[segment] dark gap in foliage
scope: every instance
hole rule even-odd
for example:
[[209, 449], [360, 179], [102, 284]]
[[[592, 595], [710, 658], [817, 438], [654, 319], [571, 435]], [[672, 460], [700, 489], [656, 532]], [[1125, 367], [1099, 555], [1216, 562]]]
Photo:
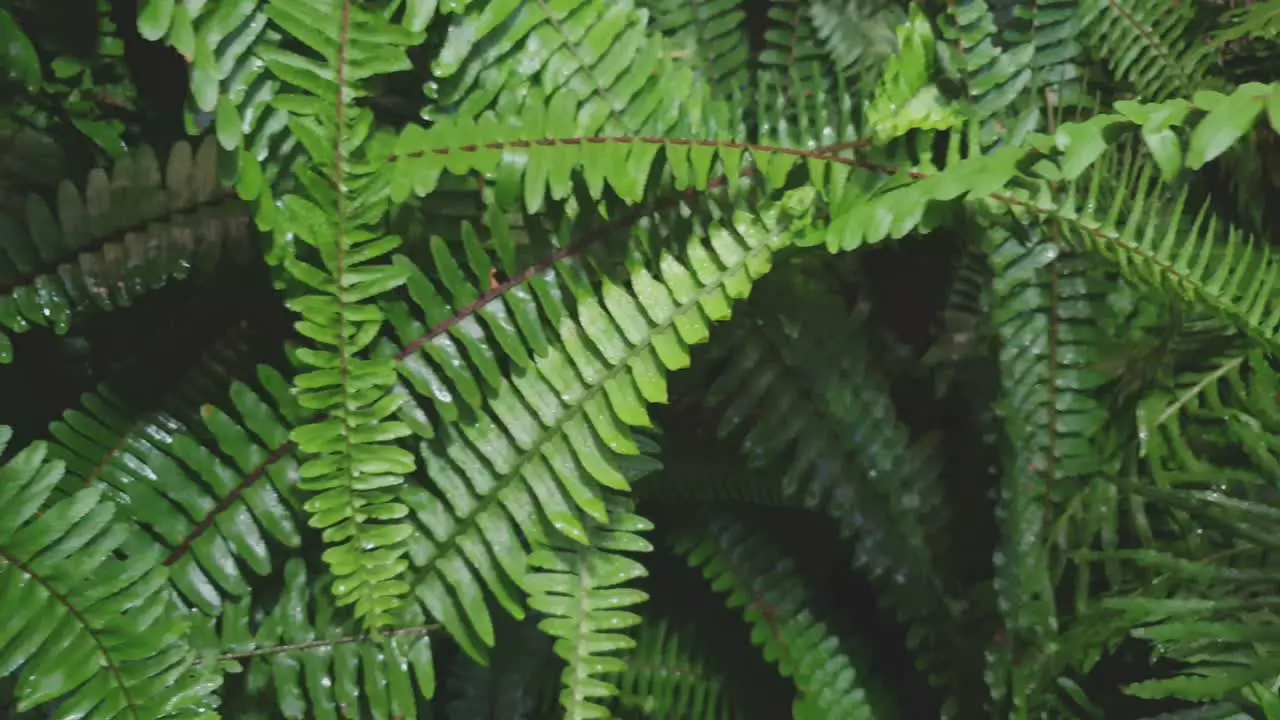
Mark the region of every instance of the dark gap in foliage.
[[939, 717], [940, 697], [916, 666], [908, 649], [906, 629], [892, 613], [877, 602], [878, 592], [865, 576], [851, 569], [846, 547], [850, 540], [841, 537], [835, 522], [827, 517], [796, 510], [770, 510], [769, 518], [758, 512], [761, 523], [770, 529], [775, 540], [789, 548], [804, 577], [809, 578], [818, 601], [814, 608], [837, 634], [852, 640], [845, 644], [855, 659], [863, 662], [869, 676], [864, 682], [868, 688], [882, 687], [893, 695], [895, 704], [907, 718]]
[[[134, 142], [145, 141], [152, 144], [165, 145], [186, 137], [183, 115], [189, 93], [187, 61], [170, 45], [146, 41], [140, 35], [136, 26], [141, 0], [112, 0], [108, 4], [118, 33], [124, 43], [124, 56], [137, 91], [138, 101], [135, 116], [137, 127], [130, 136]], [[84, 0], [91, 4], [95, 0]]]
[[[153, 406], [234, 327], [244, 326], [239, 368], [228, 368], [228, 377], [251, 370], [254, 362], [280, 361], [280, 343], [287, 330], [287, 317], [276, 297], [263, 266], [235, 267], [197, 284], [174, 283], [137, 299], [132, 307], [112, 313], [90, 317], [73, 326], [69, 334], [60, 338], [44, 327], [15, 337], [15, 362], [0, 375], [0, 396], [17, 401], [5, 405], [6, 412], [18, 412], [20, 416], [0, 418], [0, 423], [13, 426], [16, 440], [28, 441], [44, 436], [47, 425], [70, 407], [78, 407], [80, 394], [107, 380], [140, 409]], [[212, 403], [225, 400], [225, 386], [219, 396], [206, 398]]]

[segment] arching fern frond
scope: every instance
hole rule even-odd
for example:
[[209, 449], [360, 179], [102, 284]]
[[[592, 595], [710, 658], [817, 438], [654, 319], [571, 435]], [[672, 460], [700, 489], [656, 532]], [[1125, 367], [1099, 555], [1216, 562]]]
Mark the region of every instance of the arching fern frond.
[[[483, 407], [418, 444], [423, 467], [436, 490], [407, 491], [403, 498], [427, 532], [409, 544], [416, 569], [415, 594], [469, 655], [479, 658], [494, 641], [493, 626], [482, 598], [485, 587], [514, 613], [510, 582], [520, 587], [528, 580], [516, 548], [550, 544], [548, 529], [585, 543], [592, 523], [608, 522], [606, 490], [628, 491], [631, 480], [613, 460], [614, 454], [635, 455], [640, 450], [629, 428], [651, 426], [646, 404], [667, 401], [667, 372], [687, 366], [690, 346], [706, 341], [711, 323], [728, 318], [732, 306], [771, 265], [771, 256], [807, 227], [813, 195], [804, 192], [764, 209], [760, 217], [744, 211], [712, 228], [709, 243], [695, 236], [683, 247], [661, 248], [617, 277], [604, 279], [598, 288], [586, 282], [587, 258], [567, 256], [553, 271], [530, 277], [552, 337], [535, 364], [512, 373], [487, 391]], [[404, 371], [416, 387], [419, 367], [406, 362]]]
[[212, 138], [205, 138], [195, 151], [188, 142], [178, 142], [170, 150], [163, 168], [155, 152], [144, 145], [116, 162], [110, 174], [99, 168], [91, 172], [82, 191], [65, 179], [59, 186], [54, 203], [34, 194], [27, 199], [22, 220], [0, 215], [0, 364], [12, 360], [11, 340], [3, 331], [22, 333], [34, 325], [51, 327], [58, 335], [66, 332], [74, 316], [91, 311], [111, 311], [192, 272], [206, 273], [216, 268], [225, 254], [243, 260], [251, 251], [252, 230], [247, 207], [218, 183], [218, 150]]
[[226, 598], [245, 597], [251, 588], [245, 569], [261, 576], [273, 571], [272, 549], [301, 547], [299, 502], [294, 498], [297, 468], [287, 441], [288, 427], [301, 418], [289, 412], [292, 402], [285, 377], [265, 366], [259, 369], [263, 391], [241, 382], [232, 382], [228, 410], [207, 404], [201, 411], [204, 427], [192, 427], [163, 407], [142, 407], [106, 385], [82, 397], [82, 408], [71, 410], [51, 426], [51, 455], [65, 463], [69, 471], [63, 483], [69, 493], [88, 486], [117, 501], [132, 521], [147, 529], [153, 550], [162, 553], [171, 580], [188, 603], [212, 616], [220, 611]]
[[[19, 674], [15, 695], [20, 713], [51, 702], [58, 717], [189, 719], [217, 717], [214, 692], [222, 680], [215, 666], [195, 654], [188, 637], [188, 620], [167, 589], [167, 573], [160, 563], [163, 555], [138, 543], [137, 528], [115, 516], [116, 506], [104, 500], [102, 488], [89, 487], [55, 502], [50, 501], [66, 467], [49, 457], [47, 444], [37, 442], [9, 459], [0, 471], [0, 675]], [[0, 452], [7, 444], [12, 431], [0, 427]]]

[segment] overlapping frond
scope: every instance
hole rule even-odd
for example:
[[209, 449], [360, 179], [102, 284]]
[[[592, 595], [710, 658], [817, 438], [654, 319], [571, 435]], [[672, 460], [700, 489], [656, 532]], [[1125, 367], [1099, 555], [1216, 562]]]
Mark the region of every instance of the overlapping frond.
[[[169, 590], [161, 553], [149, 547], [129, 520], [116, 516], [116, 505], [106, 501], [101, 487], [86, 488], [54, 502], [54, 492], [65, 473], [65, 464], [50, 457], [47, 444], [37, 443], [11, 457], [0, 469], [0, 640], [0, 675], [17, 674], [16, 700], [21, 713], [43, 704], [52, 704], [55, 717], [148, 718], [215, 718], [218, 702], [213, 694], [222, 680], [215, 666], [196, 654], [189, 638], [189, 621]], [[12, 431], [0, 427], [0, 452], [7, 445]]]
[[[667, 401], [667, 372], [687, 366], [690, 346], [706, 341], [711, 323], [729, 318], [732, 302], [746, 296], [753, 281], [770, 268], [772, 253], [788, 245], [805, 226], [813, 196], [803, 193], [764, 210], [760, 217], [743, 211], [711, 228], [709, 242], [695, 236], [684, 238], [685, 246], [658, 247], [646, 261], [633, 264], [617, 280], [607, 276], [597, 288], [585, 280], [591, 267], [583, 257], [565, 257], [556, 267], [528, 277], [551, 339], [528, 368], [516, 370], [486, 389], [485, 403], [418, 444], [423, 468], [435, 490], [408, 490], [403, 498], [426, 531], [410, 541], [412, 562], [419, 570], [414, 593], [468, 653], [479, 658], [495, 639], [482, 588], [488, 588], [510, 612], [520, 611], [514, 588], [528, 582], [521, 549], [550, 542], [549, 530], [584, 543], [591, 523], [607, 522], [606, 492], [630, 490], [630, 480], [614, 461], [615, 454], [634, 455], [640, 450], [629, 428], [651, 426], [646, 404]], [[412, 387], [428, 399], [453, 393], [429, 381], [430, 366], [416, 358], [444, 335], [435, 335], [401, 366]], [[423, 337], [413, 325], [403, 326], [406, 339]], [[441, 414], [449, 407], [434, 401]]]
[[301, 546], [299, 503], [295, 496], [298, 466], [287, 440], [290, 426], [303, 419], [288, 391], [288, 380], [265, 365], [259, 369], [261, 389], [233, 381], [226, 410], [210, 404], [200, 410], [201, 427], [161, 404], [147, 407], [119, 394], [108, 385], [81, 397], [82, 408], [70, 410], [50, 427], [50, 454], [68, 468], [62, 484], [69, 493], [89, 487], [120, 504], [121, 514], [148, 531], [148, 549], [159, 554], [169, 568], [169, 579], [190, 605], [212, 616], [222, 611], [225, 600], [249, 596], [253, 577], [269, 574], [276, 565], [272, 556]]
[[23, 218], [0, 216], [0, 363], [12, 360], [11, 340], [4, 331], [23, 333], [35, 326], [51, 327], [58, 334], [66, 333], [73, 317], [91, 311], [109, 311], [130, 305], [138, 297], [194, 272], [205, 273], [218, 267], [225, 254], [243, 260], [255, 251], [248, 208], [218, 183], [218, 149], [212, 138], [206, 138], [195, 150], [187, 141], [174, 144], [163, 164], [152, 149], [143, 146], [117, 161], [109, 174], [100, 168], [91, 172], [83, 190], [64, 179], [52, 201], [33, 194], [27, 199]]
[[[250, 243], [249, 217], [272, 236], [264, 262], [301, 338], [287, 373], [214, 355], [173, 394], [132, 395], [108, 381], [52, 425], [52, 437], [0, 468], [0, 674], [0, 699], [56, 717], [213, 717], [220, 674], [228, 717], [424, 717], [434, 714], [433, 632], [450, 640], [440, 660], [456, 682], [450, 716], [513, 719], [546, 711], [559, 672], [568, 717], [728, 717], [750, 668], [710, 665], [658, 618], [632, 612], [664, 583], [638, 581], [667, 557], [640, 558], [650, 528], [624, 495], [662, 462], [678, 463], [636, 497], [654, 519], [675, 512], [675, 546], [746, 616], [765, 657], [796, 681], [795, 718], [892, 716], [797, 568], [856, 557], [847, 593], [876, 599], [905, 626], [911, 657], [945, 693], [943, 717], [981, 715], [983, 678], [996, 698], [986, 713], [1055, 717], [1096, 711], [1085, 677], [1128, 633], [1178, 662], [1180, 675], [1130, 687], [1138, 697], [1229, 698], [1241, 709], [1264, 703], [1261, 682], [1280, 674], [1270, 610], [1280, 432], [1276, 255], [1265, 240], [1263, 148], [1280, 124], [1280, 87], [1253, 83], [1215, 93], [1264, 66], [1235, 67], [1232, 40], [1270, 38], [1268, 7], [1227, 15], [1216, 44], [1198, 35], [1222, 27], [1218, 8], [1146, 0], [897, 2], [506, 0], [143, 0], [139, 32], [176, 48], [189, 73], [188, 129], [214, 131], [198, 150], [179, 142], [164, 164], [141, 146], [116, 168], [27, 203], [0, 231], [0, 328], [65, 330], [81, 310], [112, 310]], [[966, 250], [931, 358], [967, 380], [962, 393], [932, 393], [891, 368], [936, 337], [901, 336], [889, 354], [868, 322], [900, 324], [892, 302], [865, 318], [846, 294], [886, 291], [879, 282], [827, 282], [825, 261], [793, 262], [801, 247], [851, 252], [901, 239], [862, 268], [939, 241], [935, 229], [958, 226], [986, 243]], [[829, 514], [851, 542], [786, 556], [756, 531], [783, 511]], [[997, 487], [1002, 539], [993, 583], [954, 543], [989, 533], [984, 517], [944, 518], [986, 503]], [[684, 389], [670, 374], [693, 363], [712, 326], [736, 313], [711, 379], [690, 377], [691, 397], [664, 416], [650, 410]], [[934, 446], [918, 437], [929, 409], [977, 421]], [[18, 53], [27, 85], [40, 58], [1, 12], [0, 55]], [[698, 515], [685, 499], [767, 503], [760, 516]], [[1080, 122], [1060, 122], [1088, 93], [1115, 109]], [[705, 408], [717, 410], [735, 443], [709, 442]], [[555, 639], [538, 646], [502, 629], [517, 623]], [[778, 261], [785, 276], [757, 285]]]
[[[944, 585], [947, 574], [937, 549], [944, 523], [939, 460], [927, 445], [916, 440], [895, 411], [887, 379], [870, 352], [865, 318], [808, 272], [792, 272], [770, 278], [722, 350], [726, 355], [722, 370], [708, 388], [706, 401], [721, 410], [720, 432], [740, 434], [744, 456], [759, 469], [780, 474], [783, 494], [808, 508], [831, 516], [853, 540], [855, 562], [875, 582], [885, 608], [901, 617], [926, 655], [920, 659], [936, 672], [943, 666], [937, 653], [951, 624]], [[955, 688], [948, 677], [935, 679]]]
[[710, 582], [713, 588], [727, 595], [728, 607], [739, 610], [752, 628], [752, 640], [783, 675], [795, 680], [803, 717], [875, 718], [889, 708], [877, 708], [877, 701], [884, 702], [867, 691], [866, 667], [854, 661], [842, 645], [842, 639], [830, 630], [819, 617], [790, 558], [779, 552], [765, 537], [753, 531], [742, 519], [723, 513], [681, 524], [672, 542], [675, 549]]
[[[992, 320], [1000, 339], [1001, 392], [999, 406], [1009, 441], [998, 511], [1003, 539], [995, 561], [995, 590], [1011, 641], [1009, 665], [1013, 674], [1011, 696], [1014, 708], [1025, 708], [1036, 692], [1016, 670], [1023, 654], [1048, 645], [1059, 627], [1047, 537], [1055, 514], [1055, 499], [1074, 495], [1101, 470], [1100, 436], [1108, 416], [1096, 395], [1105, 378], [1095, 369], [1100, 360], [1102, 339], [1094, 320], [1094, 306], [1100, 302], [1100, 288], [1079, 256], [1065, 255], [1046, 236], [990, 230], [987, 245], [994, 276]], [[1005, 693], [998, 684], [992, 688], [998, 698]]]

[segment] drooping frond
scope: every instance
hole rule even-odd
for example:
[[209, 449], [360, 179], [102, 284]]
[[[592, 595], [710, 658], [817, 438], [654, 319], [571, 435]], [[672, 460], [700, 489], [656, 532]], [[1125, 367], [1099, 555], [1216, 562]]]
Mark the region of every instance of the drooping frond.
[[[720, 432], [741, 436], [742, 452], [757, 471], [777, 473], [783, 494], [796, 503], [834, 518], [843, 534], [852, 537], [855, 564], [874, 580], [885, 608], [897, 614], [912, 631], [924, 665], [936, 673], [945, 665], [939, 651], [950, 643], [944, 555], [936, 549], [945, 521], [939, 462], [929, 445], [914, 438], [895, 410], [888, 380], [869, 350], [865, 313], [851, 308], [809, 270], [792, 271], [766, 281], [741, 322], [731, 326], [731, 341], [720, 346], [727, 357], [717, 378], [711, 383], [705, 400], [721, 413]], [[959, 689], [953, 678], [933, 678], [955, 692]]]
[[[106, 501], [101, 487], [86, 488], [55, 502], [50, 501], [66, 470], [63, 463], [49, 457], [48, 446], [37, 442], [10, 458], [0, 469], [0, 636], [0, 674], [17, 673], [16, 697], [19, 713], [52, 702], [59, 717], [128, 718], [132, 720], [217, 717], [215, 691], [222, 680], [215, 666], [197, 655], [189, 637], [189, 622], [169, 591], [161, 553], [149, 548], [129, 520], [116, 517], [116, 505]], [[12, 431], [0, 427], [0, 452], [7, 445]]]
[[651, 522], [635, 514], [614, 496], [606, 523], [591, 524], [584, 541], [559, 535], [535, 546], [528, 561], [533, 570], [527, 579], [530, 606], [548, 617], [538, 623], [541, 630], [556, 639], [553, 651], [567, 663], [561, 677], [560, 704], [567, 720], [610, 717], [607, 707], [601, 703], [619, 693], [608, 677], [626, 669], [628, 663], [614, 654], [634, 647], [635, 641], [620, 632], [640, 623], [641, 617], [628, 609], [649, 599], [643, 591], [623, 585], [648, 574], [639, 560], [621, 553], [649, 552], [653, 546], [637, 533], [652, 530]]

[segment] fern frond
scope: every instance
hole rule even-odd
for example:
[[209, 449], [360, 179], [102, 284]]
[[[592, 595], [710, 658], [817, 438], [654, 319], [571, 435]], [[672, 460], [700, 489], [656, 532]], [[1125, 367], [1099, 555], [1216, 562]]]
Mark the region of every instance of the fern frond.
[[1038, 0], [1032, 4], [1014, 4], [1013, 9], [1015, 21], [1002, 28], [1009, 47], [1031, 46], [1033, 50], [1028, 65], [1033, 74], [1028, 90], [1051, 93], [1051, 97], [1042, 98], [1050, 108], [1079, 102], [1083, 83], [1082, 72], [1078, 62], [1083, 52], [1080, 6], [1072, 0]]
[[831, 89], [830, 85], [835, 76], [832, 72], [834, 68], [816, 28], [802, 3], [791, 0], [779, 0], [770, 3], [767, 14], [768, 24], [765, 30], [764, 47], [756, 59], [762, 69], [776, 72], [782, 78], [782, 96], [798, 100], [810, 94], [828, 95]]
[[[292, 403], [286, 378], [266, 366], [259, 369], [262, 385], [276, 394], [265, 399], [246, 383], [232, 383], [229, 412], [208, 404], [201, 411], [204, 427], [192, 428], [169, 411], [142, 408], [106, 385], [82, 397], [82, 409], [71, 410], [51, 426], [51, 455], [64, 463], [69, 471], [63, 483], [69, 492], [89, 486], [115, 500], [133, 521], [150, 531], [153, 550], [162, 553], [172, 581], [187, 601], [211, 616], [219, 612], [226, 597], [245, 597], [251, 590], [244, 569], [263, 576], [272, 570], [271, 545], [297, 549], [302, 544], [295, 491], [297, 465], [287, 441], [289, 425], [301, 418], [286, 411]], [[285, 418], [279, 417], [277, 408], [286, 408]]]
[[1144, 698], [1177, 698], [1196, 702], [1236, 696], [1255, 682], [1271, 682], [1280, 672], [1280, 648], [1275, 641], [1277, 625], [1262, 575], [1232, 568], [1233, 557], [1180, 557], [1153, 551], [1137, 551], [1116, 555], [1135, 564], [1156, 567], [1164, 582], [1148, 584], [1137, 592], [1104, 599], [1103, 606], [1116, 613], [1132, 628], [1131, 635], [1155, 644], [1159, 655], [1182, 661], [1181, 673], [1172, 677], [1147, 679], [1128, 686], [1126, 692]]
[[[1113, 195], [1109, 203], [1101, 199], [1105, 186], [1101, 172], [1092, 173], [1088, 183], [1079, 183], [1072, 200], [1060, 211], [1047, 212], [1067, 243], [1116, 263], [1127, 279], [1139, 288], [1170, 289], [1177, 295], [1212, 308], [1253, 337], [1270, 346], [1273, 340], [1270, 300], [1276, 281], [1276, 254], [1239, 226], [1233, 225], [1212, 212], [1207, 202], [1194, 209], [1186, 206], [1191, 199], [1189, 187], [1174, 188], [1157, 179], [1158, 168], [1138, 159], [1129, 159], [1118, 174], [1123, 191]], [[1169, 202], [1153, 202], [1158, 197], [1169, 197]]]
[[[15, 695], [20, 713], [46, 703], [54, 703], [59, 717], [144, 718], [217, 718], [214, 692], [222, 680], [213, 665], [197, 655], [190, 644], [188, 620], [167, 589], [167, 573], [160, 563], [162, 555], [142, 543], [135, 528], [115, 516], [116, 505], [105, 501], [101, 487], [86, 488], [54, 503], [50, 499], [65, 471], [64, 464], [49, 457], [47, 444], [37, 442], [9, 459], [0, 469], [0, 648], [0, 674], [19, 673]], [[0, 452], [8, 442], [12, 431], [0, 427]]]
[[[550, 340], [534, 364], [512, 373], [486, 392], [484, 405], [418, 444], [423, 467], [436, 490], [409, 490], [402, 496], [426, 531], [409, 543], [413, 565], [420, 569], [414, 593], [468, 653], [478, 659], [493, 642], [493, 626], [481, 597], [487, 587], [513, 615], [518, 609], [507, 581], [521, 587], [528, 578], [517, 550], [527, 542], [547, 545], [547, 525], [578, 542], [587, 539], [587, 521], [608, 521], [604, 490], [627, 491], [631, 483], [612, 458], [640, 452], [629, 428], [651, 426], [646, 404], [667, 400], [666, 372], [688, 365], [689, 346], [706, 341], [711, 323], [729, 318], [732, 302], [746, 296], [753, 282], [770, 268], [772, 253], [790, 243], [806, 226], [812, 195], [802, 194], [765, 209], [759, 218], [743, 210], [712, 229], [709, 243], [692, 236], [683, 248], [659, 250], [646, 262], [633, 265], [618, 279], [606, 278], [598, 289], [582, 280], [589, 268], [583, 257], [565, 257], [555, 271], [528, 276], [549, 326]], [[425, 363], [405, 362], [403, 371], [414, 388], [430, 393]], [[406, 338], [421, 338], [414, 329]]]
[[73, 317], [93, 310], [107, 311], [130, 306], [134, 300], [192, 272], [206, 273], [218, 267], [225, 253], [241, 261], [250, 254], [252, 230], [247, 209], [233, 194], [220, 186], [218, 179], [218, 150], [212, 138], [206, 138], [195, 151], [184, 141], [171, 147], [163, 171], [155, 152], [146, 145], [117, 160], [111, 174], [99, 168], [91, 172], [82, 191], [65, 179], [59, 185], [53, 206], [39, 195], [29, 196], [22, 221], [0, 215], [0, 364], [12, 361], [12, 344], [4, 329], [21, 334], [35, 325], [49, 327], [59, 334], [66, 333]]
[[879, 717], [887, 708], [878, 708], [865, 687], [865, 668], [858, 666], [843, 649], [841, 640], [819, 619], [806, 594], [803, 580], [795, 574], [794, 563], [770, 544], [763, 536], [753, 533], [741, 519], [726, 513], [696, 520], [696, 527], [681, 526], [672, 542], [675, 550], [692, 566], [700, 569], [713, 588], [728, 595], [727, 606], [741, 610], [744, 619], [752, 626], [752, 640], [785, 677], [792, 677], [804, 701], [821, 709], [825, 716], [854, 719]]
[[[995, 274], [993, 318], [1001, 343], [1002, 389], [1000, 407], [1011, 447], [1005, 463], [998, 514], [1002, 525], [1002, 541], [995, 560], [995, 588], [1015, 654], [1046, 645], [1057, 631], [1057, 613], [1048, 553], [1047, 533], [1055, 512], [1055, 498], [1074, 493], [1075, 487], [1100, 472], [1098, 440], [1108, 416], [1093, 394], [1105, 381], [1093, 368], [1100, 360], [1101, 337], [1092, 323], [1092, 304], [1099, 302], [1099, 291], [1079, 257], [1062, 256], [1049, 239], [1032, 233], [1027, 237], [993, 228], [988, 235], [988, 251]], [[1015, 708], [1024, 708], [1033, 692], [1015, 669], [1012, 696]]]
[[724, 678], [711, 670], [694, 641], [699, 637], [684, 627], [678, 627], [664, 618], [646, 616], [638, 629], [635, 648], [626, 656], [627, 667], [618, 681], [620, 692], [617, 704], [620, 709], [631, 710], [653, 720], [680, 720], [684, 718], [704, 718], [708, 720], [730, 720], [739, 716], [732, 706]]
[[876, 64], [890, 57], [897, 49], [894, 29], [907, 19], [900, 5], [882, 0], [820, 0], [808, 6], [809, 18], [835, 64], [840, 68], [846, 80], [864, 79], [873, 82], [878, 80]]
[[324, 415], [291, 431], [291, 438], [308, 458], [300, 469], [300, 489], [313, 494], [304, 506], [329, 547], [324, 556], [336, 577], [332, 589], [342, 605], [352, 604], [371, 629], [387, 625], [402, 597], [409, 592], [405, 541], [413, 530], [403, 519], [408, 511], [394, 491], [415, 468], [414, 455], [393, 442], [412, 431], [402, 422], [389, 419], [401, 403], [392, 360], [363, 356], [382, 328], [384, 316], [374, 300], [404, 283], [404, 272], [391, 262], [377, 262], [400, 244], [400, 238], [378, 232], [386, 211], [379, 163], [364, 156], [373, 113], [353, 102], [369, 93], [365, 82], [371, 76], [411, 67], [405, 49], [420, 42], [421, 36], [347, 0], [336, 0], [318, 5], [300, 0], [272, 0], [267, 13], [275, 24], [305, 45], [305, 55], [274, 46], [260, 50], [269, 69], [295, 91], [274, 101], [294, 114], [290, 126], [314, 163], [298, 175], [303, 194], [286, 194], [279, 202], [280, 220], [301, 243], [285, 258], [284, 267], [309, 293], [288, 299], [287, 305], [302, 317], [295, 328], [316, 345], [297, 354], [310, 369], [293, 379], [300, 405]]
[[[935, 462], [922, 452], [922, 459], [906, 462], [912, 442], [907, 427], [898, 420], [888, 389], [888, 382], [864, 348], [859, 332], [865, 328], [857, 314], [832, 292], [815, 285], [812, 275], [795, 269], [775, 276], [762, 286], [752, 314], [736, 326], [733, 341], [722, 349], [729, 353], [725, 367], [707, 391], [706, 403], [724, 409], [719, 431], [722, 435], [744, 429], [742, 444], [750, 464], [760, 466], [787, 459], [781, 485], [788, 496], [800, 496], [807, 508], [823, 508], [851, 531], [861, 530], [859, 564], [867, 564], [872, 574], [907, 573], [917, 579], [934, 577], [928, 528], [937, 530], [941, 521]], [[902, 612], [914, 617], [913, 608], [897, 605]], [[883, 509], [887, 515], [876, 517], [873, 509]]]
[[650, 28], [648, 12], [637, 9], [630, 0], [605, 4], [594, 0], [572, 0], [568, 2], [473, 6], [454, 23], [431, 69], [442, 81], [441, 104], [456, 117], [473, 118], [495, 107], [503, 115], [518, 113], [545, 98], [582, 107], [584, 111], [560, 118], [576, 127], [575, 135], [618, 134], [665, 135], [679, 123], [733, 125], [727, 106], [713, 102], [707, 86], [683, 58], [675, 57], [664, 39]]
[[378, 638], [362, 634], [359, 627], [338, 615], [330, 599], [314, 590], [323, 581], [308, 574], [302, 559], [292, 558], [284, 567], [283, 586], [276, 604], [260, 616], [248, 598], [227, 604], [209, 631], [220, 648], [220, 661], [234, 679], [242, 673], [245, 688], [254, 705], [236, 711], [261, 711], [266, 704], [274, 705], [280, 717], [290, 720], [336, 720], [350, 718], [420, 717], [436, 687], [431, 633], [440, 629], [425, 623], [421, 612], [409, 606], [398, 618], [398, 627], [384, 629]]
[[652, 523], [630, 511], [629, 503], [615, 501], [610, 504], [608, 522], [591, 525], [584, 541], [573, 542], [562, 535], [545, 543], [536, 543], [528, 563], [536, 570], [527, 577], [530, 607], [548, 616], [537, 627], [557, 640], [552, 649], [568, 664], [561, 676], [562, 689], [560, 699], [567, 720], [609, 717], [608, 709], [600, 702], [619, 693], [617, 687], [597, 675], [621, 673], [626, 667], [625, 661], [611, 654], [634, 647], [634, 640], [618, 632], [640, 623], [641, 616], [623, 609], [645, 602], [647, 594], [635, 588], [619, 587], [648, 574], [641, 563], [620, 553], [648, 552], [653, 547], [637, 533], [652, 530]]
[[[704, 190], [727, 181], [731, 189], [741, 185], [740, 175], [759, 174], [770, 189], [785, 189], [790, 172], [803, 160], [808, 167], [811, 187], [831, 199], [831, 233], [814, 233], [803, 242], [809, 246], [826, 241], [833, 248], [851, 249], [892, 237], [899, 238], [923, 223], [930, 199], [955, 199], [956, 187], [926, 182], [905, 184], [898, 168], [841, 154], [719, 140], [640, 136], [575, 136], [578, 111], [571, 98], [559, 93], [549, 104], [527, 103], [518, 124], [499, 121], [492, 113], [476, 119], [448, 118], [427, 129], [411, 125], [401, 135], [389, 164], [396, 166], [390, 188], [393, 201], [401, 202], [411, 194], [428, 195], [438, 186], [442, 173], [504, 173], [520, 186], [528, 213], [538, 213], [549, 191], [553, 198], [567, 198], [573, 190], [573, 171], [581, 169], [591, 198], [600, 199], [606, 186], [630, 205], [643, 201], [658, 156], [666, 162], [663, 174], [671, 178], [678, 190]], [[969, 172], [956, 171], [948, 180], [962, 174], [990, 179], [1003, 172], [1013, 173], [1017, 153], [965, 158]], [[911, 172], [917, 176], [934, 167], [927, 157]], [[877, 173], [853, 178], [854, 168], [876, 169]], [[512, 155], [528, 158], [517, 166]], [[961, 149], [958, 141], [951, 146], [957, 156]], [[748, 155], [754, 167], [744, 166]]]
[[650, 0], [641, 4], [651, 13], [658, 30], [671, 39], [669, 53], [674, 59], [693, 65], [702, 81], [720, 98], [745, 98], [748, 90], [750, 42], [746, 32], [746, 13], [741, 0], [700, 0], [696, 2], [685, 2], [681, 0]]
[[1174, 97], [1189, 97], [1207, 84], [1213, 47], [1191, 31], [1197, 8], [1191, 4], [1171, 4], [1157, 0], [1086, 0], [1080, 9], [1081, 25], [1091, 49], [1109, 64], [1116, 78], [1131, 85], [1145, 101], [1157, 102]]
[[968, 108], [975, 120], [982, 124], [981, 141], [985, 147], [1008, 132], [1004, 125], [1014, 123], [1008, 116], [1011, 108], [1029, 86], [1033, 75], [1030, 65], [1036, 47], [1029, 43], [1010, 48], [1001, 48], [999, 31], [994, 16], [984, 0], [965, 0], [948, 4], [948, 14], [940, 16], [940, 30], [944, 37], [956, 47], [949, 60], [955, 73], [959, 75], [970, 101]]

